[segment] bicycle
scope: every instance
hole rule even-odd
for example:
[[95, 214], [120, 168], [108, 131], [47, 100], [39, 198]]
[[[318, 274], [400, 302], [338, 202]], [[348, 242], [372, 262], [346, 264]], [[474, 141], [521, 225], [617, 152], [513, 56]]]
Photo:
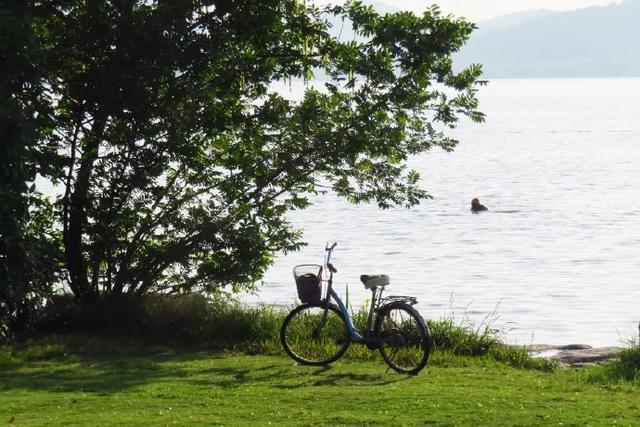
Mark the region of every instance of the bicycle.
[[[421, 371], [427, 363], [431, 348], [431, 336], [426, 322], [413, 306], [417, 303], [417, 298], [408, 296], [391, 296], [383, 298], [382, 293], [390, 281], [388, 275], [362, 275], [360, 278], [364, 286], [373, 293], [366, 321], [366, 327], [362, 330], [357, 329], [343, 302], [333, 289], [333, 275], [338, 271], [331, 262], [331, 256], [337, 243], [330, 246], [326, 245], [323, 265], [308, 264], [295, 266], [294, 271], [299, 297], [303, 304], [296, 307], [289, 313], [283, 322], [280, 332], [280, 340], [287, 354], [293, 359], [302, 365], [322, 366], [327, 365], [339, 359], [346, 351], [352, 342], [365, 345], [371, 350], [378, 349], [388, 366], [399, 373], [414, 375]], [[325, 297], [321, 299], [322, 277], [323, 267], [329, 271]]]

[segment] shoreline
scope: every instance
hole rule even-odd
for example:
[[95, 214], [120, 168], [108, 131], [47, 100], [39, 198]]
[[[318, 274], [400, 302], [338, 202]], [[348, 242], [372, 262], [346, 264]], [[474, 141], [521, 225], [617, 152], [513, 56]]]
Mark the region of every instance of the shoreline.
[[615, 346], [601, 347], [595, 347], [585, 344], [551, 345], [543, 344], [522, 345], [533, 358], [544, 358], [558, 362], [561, 366], [569, 368], [594, 365], [608, 362], [615, 359], [624, 348]]

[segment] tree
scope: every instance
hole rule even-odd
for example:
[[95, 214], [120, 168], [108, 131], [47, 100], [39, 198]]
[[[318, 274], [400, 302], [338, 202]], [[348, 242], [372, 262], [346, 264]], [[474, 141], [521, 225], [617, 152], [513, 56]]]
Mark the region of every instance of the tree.
[[[323, 10], [295, 1], [116, 0], [40, 0], [35, 7], [42, 46], [46, 46], [47, 94], [53, 105], [51, 133], [38, 143], [56, 147], [59, 154], [47, 176], [64, 187], [59, 205], [69, 289], [79, 298], [89, 300], [101, 294], [201, 291], [214, 292], [222, 286], [251, 287], [271, 263], [273, 252], [299, 249], [301, 234], [287, 222], [286, 212], [307, 207], [310, 195], [324, 191], [325, 185], [355, 203], [374, 202], [381, 207], [416, 204], [429, 195], [418, 187], [418, 173], [406, 170], [406, 158], [436, 146], [449, 150], [457, 143], [442, 132], [464, 115], [480, 121], [475, 93], [481, 72], [479, 65], [454, 74], [450, 55], [461, 47], [475, 26], [463, 20], [441, 15], [435, 6], [419, 17], [407, 12], [382, 16], [357, 1]], [[288, 101], [270, 88], [272, 81], [309, 77], [315, 70], [330, 76], [323, 88], [307, 87], [302, 101]], [[362, 41], [342, 41], [330, 35], [324, 13], [337, 14], [351, 20]]]
[[27, 5], [21, 1], [5, 1], [0, 8], [0, 63], [4, 65], [0, 76], [0, 199], [0, 339], [8, 337], [20, 329], [28, 327], [30, 316], [42, 296], [48, 294], [56, 278], [57, 262], [51, 205], [37, 195], [33, 183], [38, 169], [45, 170], [39, 163], [41, 158], [45, 156], [46, 147], [38, 147], [39, 132], [44, 129], [46, 120], [42, 114], [46, 111], [38, 70], [39, 50], [33, 29], [30, 25]]

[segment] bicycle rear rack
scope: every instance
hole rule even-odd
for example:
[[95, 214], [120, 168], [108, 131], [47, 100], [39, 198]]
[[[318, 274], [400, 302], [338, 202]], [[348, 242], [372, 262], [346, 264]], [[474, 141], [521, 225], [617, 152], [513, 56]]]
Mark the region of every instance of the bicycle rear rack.
[[417, 304], [417, 299], [416, 297], [408, 296], [388, 296], [381, 298], [379, 302], [379, 307], [381, 307], [387, 304], [398, 302], [405, 303], [410, 305], [414, 305]]

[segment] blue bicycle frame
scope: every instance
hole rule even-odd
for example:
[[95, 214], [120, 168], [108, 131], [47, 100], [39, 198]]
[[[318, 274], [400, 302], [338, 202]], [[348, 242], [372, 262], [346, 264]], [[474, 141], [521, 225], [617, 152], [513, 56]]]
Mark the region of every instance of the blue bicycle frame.
[[344, 318], [351, 337], [354, 342], [365, 342], [365, 339], [355, 327], [349, 314], [344, 304], [336, 292], [331, 288], [329, 292], [330, 297], [334, 300], [338, 308], [342, 314]]
[[353, 342], [366, 344], [371, 342], [371, 328], [376, 307], [376, 302], [379, 301], [383, 289], [371, 288], [372, 294], [371, 305], [368, 315], [366, 331], [362, 332], [355, 328], [351, 317], [345, 305], [336, 292], [332, 289], [333, 279], [333, 273], [337, 273], [337, 270], [330, 261], [333, 250], [338, 243], [334, 243], [331, 247], [327, 245], [325, 249], [325, 265], [329, 272], [329, 276], [327, 290], [327, 296], [324, 301], [328, 304], [333, 299], [342, 314]]

